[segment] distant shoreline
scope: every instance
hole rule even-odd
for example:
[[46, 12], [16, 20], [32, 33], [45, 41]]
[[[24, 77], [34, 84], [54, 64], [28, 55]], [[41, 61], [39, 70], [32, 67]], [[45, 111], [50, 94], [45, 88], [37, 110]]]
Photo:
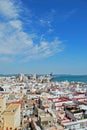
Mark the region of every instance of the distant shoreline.
[[87, 75], [57, 75], [53, 77], [51, 81], [52, 82], [60, 82], [64, 81], [73, 82], [87, 82]]

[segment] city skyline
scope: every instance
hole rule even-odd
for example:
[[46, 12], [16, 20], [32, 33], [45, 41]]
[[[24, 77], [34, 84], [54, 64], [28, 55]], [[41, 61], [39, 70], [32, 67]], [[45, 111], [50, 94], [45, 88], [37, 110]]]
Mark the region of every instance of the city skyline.
[[87, 24], [86, 26], [87, 20], [86, 16], [87, 12], [87, 1], [85, 0], [65, 0], [67, 1], [61, 0], [17, 0], [0, 0], [0, 73], [6, 74], [11, 73], [48, 73], [52, 72], [58, 74], [87, 74], [87, 40]]

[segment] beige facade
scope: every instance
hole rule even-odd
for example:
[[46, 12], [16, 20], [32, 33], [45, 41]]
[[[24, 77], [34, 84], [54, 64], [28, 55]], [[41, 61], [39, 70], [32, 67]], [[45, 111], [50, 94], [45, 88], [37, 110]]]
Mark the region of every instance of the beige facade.
[[6, 108], [6, 98], [4, 97], [0, 97], [0, 115]]
[[48, 126], [52, 126], [53, 124], [53, 117], [49, 114], [44, 113], [44, 114], [39, 115], [39, 124], [41, 127]]
[[18, 104], [11, 104], [7, 107], [6, 112], [5, 110], [3, 114], [4, 122], [4, 130], [8, 129], [9, 130], [13, 130], [19, 127], [20, 125], [20, 105]]
[[4, 126], [4, 122], [2, 116], [0, 114], [0, 130], [3, 130]]

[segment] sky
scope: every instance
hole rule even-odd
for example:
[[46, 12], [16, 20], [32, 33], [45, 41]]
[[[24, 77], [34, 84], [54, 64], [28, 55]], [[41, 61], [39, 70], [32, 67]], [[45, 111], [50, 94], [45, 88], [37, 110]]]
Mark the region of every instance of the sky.
[[0, 0], [0, 73], [2, 74], [23, 73], [32, 74], [30, 73], [44, 74], [53, 72], [55, 74], [87, 74], [87, 0]]

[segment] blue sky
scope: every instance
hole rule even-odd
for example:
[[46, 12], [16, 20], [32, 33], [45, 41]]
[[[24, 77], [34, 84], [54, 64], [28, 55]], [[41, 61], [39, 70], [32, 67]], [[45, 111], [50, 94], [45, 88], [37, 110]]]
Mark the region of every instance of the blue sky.
[[5, 73], [3, 74], [12, 73], [49, 73], [51, 72], [59, 74], [87, 74], [87, 16], [87, 0], [0, 0], [0, 73]]

